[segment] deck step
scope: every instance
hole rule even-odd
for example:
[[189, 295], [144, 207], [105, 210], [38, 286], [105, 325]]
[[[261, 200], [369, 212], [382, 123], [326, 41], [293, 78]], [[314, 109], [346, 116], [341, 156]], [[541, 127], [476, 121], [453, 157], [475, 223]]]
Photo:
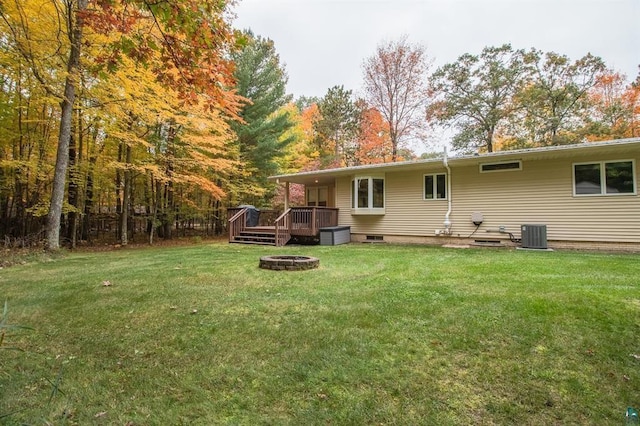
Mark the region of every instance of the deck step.
[[261, 232], [274, 234], [275, 232], [275, 227], [271, 226], [257, 226], [255, 227], [251, 227], [249, 231], [247, 230], [241, 232], [251, 232], [249, 233]]
[[[230, 242], [232, 243], [243, 244], [266, 245], [277, 246], [275, 227], [271, 226], [260, 226], [254, 227], [246, 228], [237, 235], [236, 234]], [[280, 241], [281, 245], [284, 242]]]
[[235, 236], [232, 242], [237, 243], [249, 244], [270, 245], [276, 245], [275, 232], [271, 230], [259, 229], [253, 229], [250, 231], [242, 231], [239, 235]]
[[262, 245], [266, 245], [275, 246], [275, 242], [258, 241], [240, 240], [236, 240], [238, 239], [231, 241], [230, 242], [230, 243], [243, 244]]
[[252, 232], [244, 231], [237, 235], [243, 237], [245, 236], [250, 237], [254, 236], [263, 237], [275, 237], [275, 233], [273, 232]]
[[235, 242], [260, 242], [271, 243], [275, 243], [275, 239], [274, 237], [268, 238], [270, 237], [265, 237], [243, 236], [236, 236], [234, 239]]

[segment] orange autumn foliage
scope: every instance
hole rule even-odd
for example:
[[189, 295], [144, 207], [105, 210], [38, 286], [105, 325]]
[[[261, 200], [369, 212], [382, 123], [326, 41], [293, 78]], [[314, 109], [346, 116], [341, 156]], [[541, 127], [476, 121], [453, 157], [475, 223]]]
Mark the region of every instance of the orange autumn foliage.
[[591, 116], [592, 124], [588, 129], [586, 138], [592, 141], [635, 137], [640, 135], [640, 87], [631, 84], [627, 84], [626, 77], [616, 72], [610, 72], [599, 75], [596, 84], [589, 94], [592, 107]]
[[356, 161], [358, 165], [384, 163], [392, 161], [392, 146], [388, 131], [389, 125], [378, 110], [374, 108], [366, 108], [362, 115], [360, 125], [360, 131], [356, 153]]

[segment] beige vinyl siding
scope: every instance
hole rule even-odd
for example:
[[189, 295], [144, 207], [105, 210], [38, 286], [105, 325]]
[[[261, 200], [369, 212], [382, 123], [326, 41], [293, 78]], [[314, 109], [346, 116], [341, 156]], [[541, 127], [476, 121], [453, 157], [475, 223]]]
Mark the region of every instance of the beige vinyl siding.
[[[521, 224], [546, 224], [548, 240], [640, 242], [640, 199], [637, 195], [595, 196], [573, 196], [573, 164], [577, 162], [629, 159], [609, 156], [596, 159], [584, 158], [562, 159], [539, 161], [523, 161], [523, 171], [479, 173], [477, 165], [455, 169], [452, 178], [454, 206], [453, 210], [454, 234], [475, 229], [469, 218], [474, 211], [483, 212], [484, 222], [478, 233], [487, 229], [496, 229], [502, 224], [518, 237]], [[636, 189], [638, 179], [636, 173]]]
[[351, 192], [351, 178], [336, 178], [336, 206], [339, 210], [338, 219], [338, 224], [345, 226], [352, 226], [350, 210], [351, 206], [350, 196]]
[[[452, 199], [452, 236], [467, 238], [475, 229], [470, 217], [473, 212], [481, 212], [485, 220], [473, 237], [480, 239], [508, 238], [506, 234], [495, 233], [501, 225], [519, 238], [521, 224], [546, 224], [548, 240], [640, 243], [640, 198], [639, 194], [608, 196], [573, 196], [573, 163], [619, 160], [635, 160], [636, 191], [640, 190], [638, 175], [640, 155], [636, 155], [577, 156], [544, 160], [522, 160], [522, 170], [480, 173], [478, 163], [471, 163], [467, 166], [458, 165], [451, 171], [452, 188], [446, 188]], [[350, 225], [352, 233], [368, 235], [434, 236], [436, 230], [441, 229], [448, 206], [447, 200], [423, 200], [423, 174], [447, 172], [443, 167], [414, 171], [385, 173], [385, 216], [360, 216], [351, 214], [351, 177], [337, 178], [336, 197], [340, 225]]]
[[420, 171], [385, 173], [385, 215], [352, 215], [351, 210], [351, 178], [342, 178], [337, 180], [338, 206], [340, 210], [339, 221], [340, 225], [350, 225], [352, 232], [369, 235], [395, 235], [428, 236], [434, 235], [435, 229], [443, 229], [442, 225], [448, 206], [446, 200], [423, 200], [423, 174], [444, 173], [444, 168]]

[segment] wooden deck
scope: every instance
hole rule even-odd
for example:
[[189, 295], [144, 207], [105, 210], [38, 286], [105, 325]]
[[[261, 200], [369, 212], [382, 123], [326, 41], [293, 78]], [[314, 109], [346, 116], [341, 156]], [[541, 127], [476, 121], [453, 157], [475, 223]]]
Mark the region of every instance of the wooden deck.
[[261, 211], [259, 217], [257, 225], [248, 226], [249, 208], [242, 208], [228, 209], [229, 221], [229, 243], [257, 244], [283, 246], [294, 236], [313, 237], [319, 236], [321, 228], [334, 226], [338, 225], [338, 209], [322, 207], [293, 207], [280, 214], [274, 211], [266, 210]]

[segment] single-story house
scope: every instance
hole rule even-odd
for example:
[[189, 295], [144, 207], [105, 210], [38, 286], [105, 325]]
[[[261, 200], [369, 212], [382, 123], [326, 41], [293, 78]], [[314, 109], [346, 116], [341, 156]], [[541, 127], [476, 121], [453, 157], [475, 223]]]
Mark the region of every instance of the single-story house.
[[337, 225], [349, 227], [352, 242], [392, 242], [438, 244], [514, 245], [535, 248], [580, 248], [640, 251], [640, 197], [638, 193], [639, 182], [637, 166], [640, 159], [640, 138], [627, 139], [497, 152], [479, 155], [447, 157], [403, 162], [378, 164], [305, 172], [269, 177], [273, 181], [288, 186], [292, 183], [305, 185], [307, 206], [337, 209]]

